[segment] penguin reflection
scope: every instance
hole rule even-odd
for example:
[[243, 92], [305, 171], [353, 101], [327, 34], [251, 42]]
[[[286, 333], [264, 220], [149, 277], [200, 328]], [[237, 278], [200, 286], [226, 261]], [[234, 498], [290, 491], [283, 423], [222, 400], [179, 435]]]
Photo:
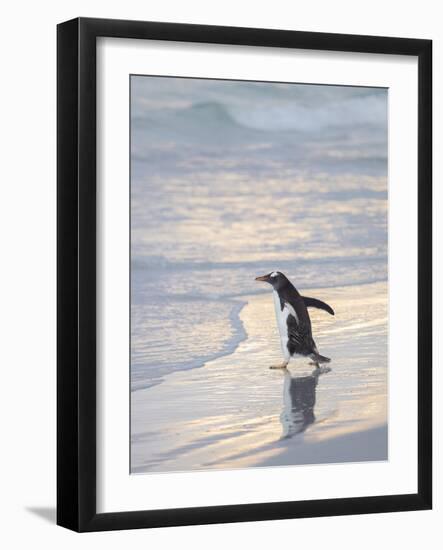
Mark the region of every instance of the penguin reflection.
[[310, 375], [301, 377], [292, 377], [289, 371], [285, 371], [283, 398], [283, 409], [280, 417], [283, 429], [282, 439], [290, 438], [305, 431], [315, 420], [314, 410], [316, 399], [316, 390], [319, 376], [330, 371], [330, 367], [317, 367]]

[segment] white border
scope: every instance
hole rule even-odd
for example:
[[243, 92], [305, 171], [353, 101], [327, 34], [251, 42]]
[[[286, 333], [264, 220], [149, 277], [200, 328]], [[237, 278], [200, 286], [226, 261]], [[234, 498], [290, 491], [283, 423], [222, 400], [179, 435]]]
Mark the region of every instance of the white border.
[[[366, 55], [267, 48], [206, 45], [102, 38], [97, 40], [97, 173], [98, 293], [97, 496], [97, 512], [103, 512], [343, 497], [413, 493], [417, 491], [417, 217], [417, 59], [411, 56]], [[376, 86], [389, 87], [389, 272], [390, 282], [389, 399], [389, 462], [374, 463], [262, 468], [228, 471], [140, 475], [129, 475], [128, 443], [129, 439], [129, 246], [129, 78], [130, 74], [143, 74]]]

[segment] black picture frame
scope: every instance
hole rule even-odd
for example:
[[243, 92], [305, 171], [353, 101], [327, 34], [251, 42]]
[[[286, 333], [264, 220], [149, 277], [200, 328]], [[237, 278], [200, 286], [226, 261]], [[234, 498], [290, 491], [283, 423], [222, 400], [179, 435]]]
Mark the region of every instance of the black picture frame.
[[[432, 42], [428, 40], [306, 32], [151, 22], [79, 18], [59, 24], [57, 31], [57, 191], [57, 319], [57, 524], [78, 531], [92, 531], [248, 521], [431, 509], [432, 503], [432, 167]], [[416, 494], [253, 504], [110, 513], [96, 513], [96, 500], [96, 251], [96, 41], [97, 37], [107, 37], [287, 48], [416, 56], [418, 60], [418, 425], [418, 490]]]

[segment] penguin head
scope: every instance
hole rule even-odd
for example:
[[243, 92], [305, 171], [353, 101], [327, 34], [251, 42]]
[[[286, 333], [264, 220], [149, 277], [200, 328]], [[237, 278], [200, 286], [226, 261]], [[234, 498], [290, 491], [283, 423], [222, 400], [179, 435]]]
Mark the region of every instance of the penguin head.
[[256, 277], [255, 281], [261, 281], [266, 282], [272, 285], [274, 290], [277, 290], [284, 286], [288, 283], [288, 280], [284, 274], [278, 271], [274, 271], [266, 275], [257, 277]]

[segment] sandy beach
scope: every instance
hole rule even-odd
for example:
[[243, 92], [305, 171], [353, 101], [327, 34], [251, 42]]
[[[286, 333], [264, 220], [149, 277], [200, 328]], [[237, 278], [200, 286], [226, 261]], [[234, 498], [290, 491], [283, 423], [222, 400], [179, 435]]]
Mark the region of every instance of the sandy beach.
[[302, 289], [304, 294], [320, 298], [333, 306], [337, 315], [333, 317], [320, 310], [310, 310], [315, 340], [321, 353], [332, 358], [329, 368], [318, 371], [306, 360], [298, 359], [290, 363], [288, 370], [277, 371], [268, 369], [270, 365], [280, 361], [280, 347], [271, 292], [248, 296], [239, 316], [246, 336], [232, 352], [205, 363], [202, 367], [168, 374], [159, 384], [131, 392], [131, 473], [163, 472], [222, 468], [226, 469], [375, 460], [386, 460], [388, 456], [387, 427], [387, 282], [324, 289]]

